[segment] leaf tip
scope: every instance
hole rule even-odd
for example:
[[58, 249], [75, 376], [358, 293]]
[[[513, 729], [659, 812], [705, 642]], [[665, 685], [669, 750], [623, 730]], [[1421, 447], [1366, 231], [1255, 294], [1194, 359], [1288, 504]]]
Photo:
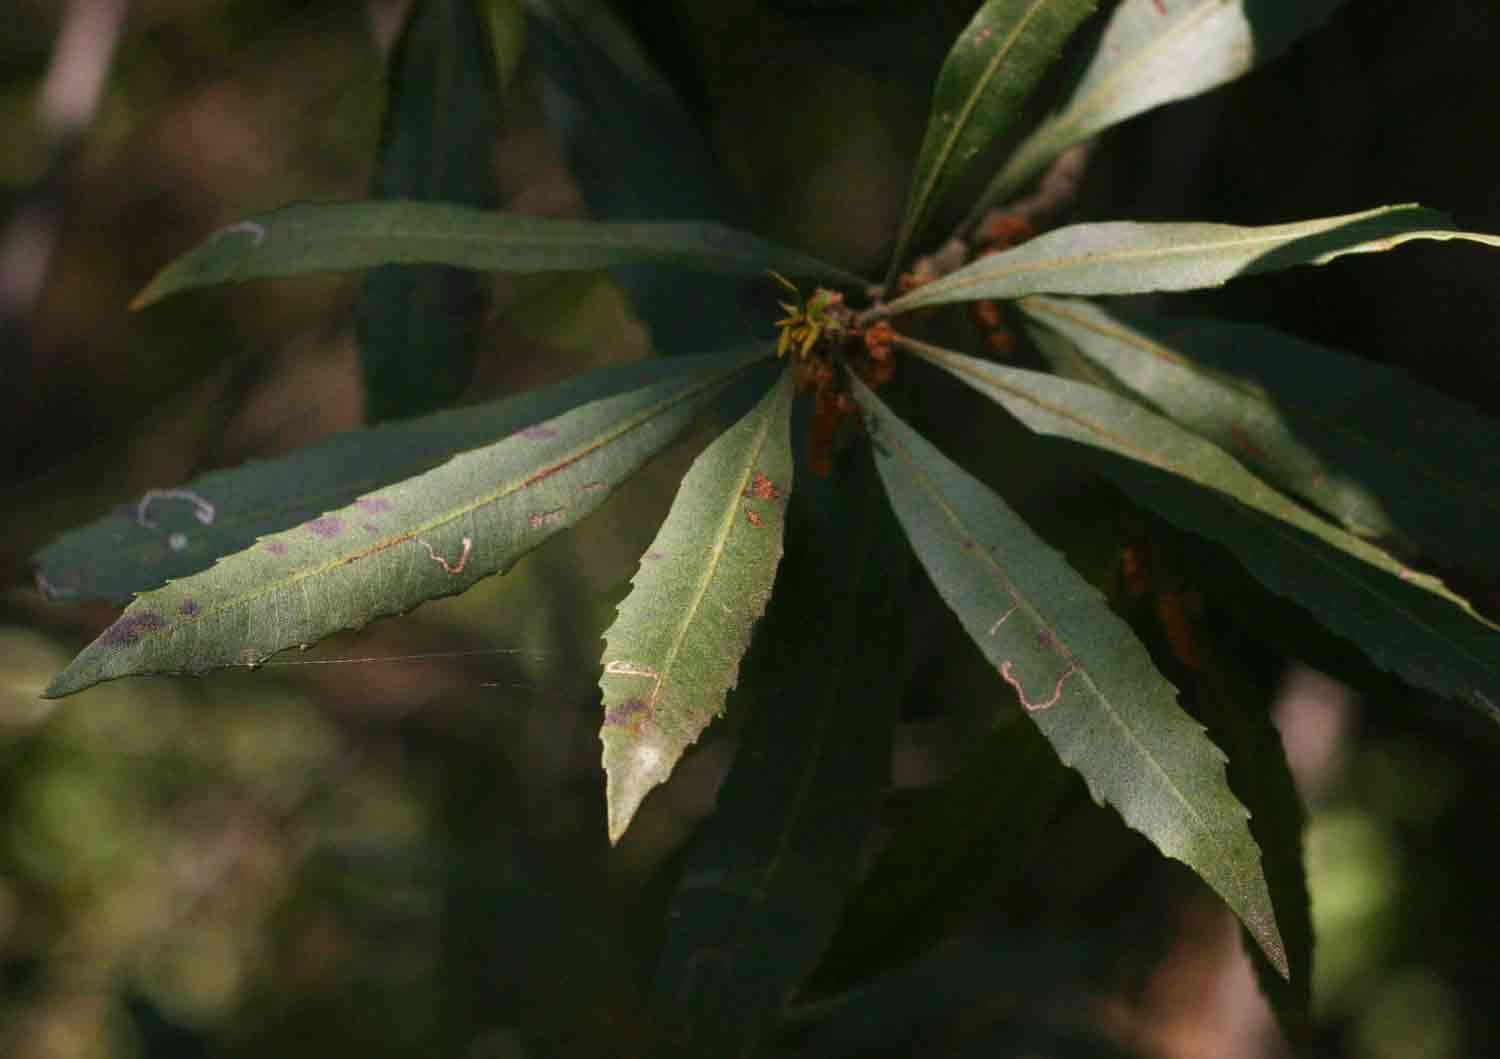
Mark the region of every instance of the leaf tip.
[[607, 710], [601, 737], [604, 744], [603, 762], [606, 773], [606, 801], [608, 834], [611, 845], [617, 844], [629, 826], [647, 794], [667, 779], [677, 758], [652, 726], [635, 724], [647, 708], [640, 700], [634, 699]]

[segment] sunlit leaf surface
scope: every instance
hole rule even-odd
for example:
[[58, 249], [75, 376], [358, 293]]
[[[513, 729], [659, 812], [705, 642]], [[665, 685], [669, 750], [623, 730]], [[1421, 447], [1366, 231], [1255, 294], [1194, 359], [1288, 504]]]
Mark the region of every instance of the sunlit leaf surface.
[[887, 493], [922, 563], [940, 594], [1065, 764], [1079, 772], [1097, 801], [1114, 807], [1129, 826], [1144, 834], [1161, 852], [1188, 865], [1212, 887], [1238, 915], [1282, 974], [1287, 974], [1286, 957], [1245, 810], [1226, 785], [1223, 754], [1178, 704], [1174, 688], [1162, 677], [1129, 627], [1108, 608], [1102, 596], [1024, 523], [997, 494], [959, 468], [888, 411], [868, 390], [859, 392]]
[[982, 196], [980, 210], [1011, 198], [1043, 167], [1069, 147], [1148, 109], [1209, 91], [1280, 55], [1297, 38], [1323, 22], [1342, 0], [1123, 0], [1113, 13], [1092, 60], [1067, 102], [1041, 125], [1019, 147]]
[[1321, 265], [1348, 254], [1385, 252], [1412, 240], [1462, 240], [1500, 247], [1500, 236], [1452, 230], [1446, 215], [1412, 205], [1399, 205], [1348, 215], [1257, 227], [1196, 223], [1105, 222], [1074, 225], [1049, 232], [1010, 250], [987, 255], [888, 304], [891, 314], [933, 305], [987, 299], [1012, 299], [1036, 293], [1105, 295], [1184, 290], [1219, 286], [1234, 278], [1303, 265]]
[[225, 666], [258, 664], [282, 648], [313, 643], [334, 632], [362, 626], [376, 617], [401, 612], [429, 599], [459, 593], [483, 577], [505, 570], [526, 552], [595, 509], [618, 484], [678, 435], [724, 386], [756, 364], [762, 356], [737, 353], [706, 360], [712, 366], [615, 397], [597, 401], [529, 427], [493, 445], [463, 453], [438, 468], [357, 499], [351, 504], [264, 539], [201, 573], [141, 596], [48, 687], [48, 696], [66, 695], [106, 679], [142, 673], [198, 672]]
[[1376, 663], [1414, 683], [1463, 700], [1500, 721], [1500, 631], [1475, 613], [1470, 605], [1433, 577], [1409, 569], [1386, 552], [1324, 520], [1270, 487], [1217, 447], [1129, 399], [1091, 385], [999, 365], [906, 340], [905, 347], [993, 399], [1036, 433], [1062, 438], [1117, 457], [1100, 465], [1131, 494], [1176, 524], [1226, 546], [1271, 589], [1300, 603], [1331, 629], [1358, 644]]
[[671, 510], [645, 555], [613, 625], [606, 631], [603, 664], [603, 762], [607, 775], [608, 829], [613, 842], [624, 833], [646, 793], [665, 781], [681, 756], [723, 707], [756, 623], [765, 610], [782, 552], [785, 505], [793, 487], [789, 423], [793, 386], [787, 372], [755, 408], [702, 452], [685, 476]]

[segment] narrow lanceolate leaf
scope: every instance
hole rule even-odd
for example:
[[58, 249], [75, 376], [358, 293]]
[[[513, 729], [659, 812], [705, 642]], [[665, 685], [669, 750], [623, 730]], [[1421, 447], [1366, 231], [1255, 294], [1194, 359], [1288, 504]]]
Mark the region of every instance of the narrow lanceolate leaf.
[[1098, 387], [1038, 373], [1008, 368], [904, 339], [901, 344], [1002, 405], [1030, 429], [1122, 458], [1104, 462], [1104, 469], [1136, 497], [1181, 527], [1223, 543], [1274, 592], [1292, 597], [1334, 631], [1354, 642], [1380, 665], [1419, 685], [1459, 698], [1500, 720], [1500, 632], [1435, 578], [1408, 569], [1383, 550], [1322, 519], [1264, 483], [1216, 446], [1132, 401]]
[[[391, 55], [387, 77], [387, 101], [373, 191], [374, 197], [385, 200], [414, 199], [489, 209], [498, 205], [498, 186], [489, 147], [497, 135], [500, 107], [499, 74], [482, 6], [489, 0], [420, 0], [413, 8]], [[366, 393], [366, 418], [371, 421], [432, 411], [457, 398], [471, 377], [477, 326], [487, 305], [488, 282], [474, 272], [442, 265], [387, 265], [368, 272], [354, 313]], [[505, 17], [496, 11], [495, 25]]]
[[652, 990], [652, 1010], [666, 1031], [665, 1047], [652, 1054], [721, 1058], [749, 1056], [780, 1017], [798, 985], [811, 970], [834, 930], [846, 894], [857, 878], [879, 800], [887, 784], [893, 726], [902, 691], [907, 633], [900, 606], [910, 555], [882, 497], [867, 455], [857, 451], [842, 460], [834, 478], [803, 483], [789, 508], [792, 521], [781, 580], [747, 663], [746, 687], [757, 699], [712, 817], [705, 822], [686, 860]]
[[1035, 297], [1019, 304], [1032, 319], [1067, 340], [1041, 346], [1070, 362], [1074, 353], [1111, 385], [1139, 399], [1227, 451], [1271, 483], [1317, 506], [1358, 536], [1406, 541], [1446, 563], [1500, 574], [1496, 529], [1500, 520], [1500, 427], [1468, 406], [1421, 386], [1403, 373], [1262, 327], [1210, 320], [1170, 320], [1107, 311], [1087, 301]]
[[1399, 205], [1348, 215], [1276, 225], [1251, 227], [1216, 224], [1111, 222], [1074, 225], [1053, 231], [1010, 250], [985, 256], [888, 304], [890, 314], [938, 304], [986, 299], [1012, 299], [1038, 293], [1103, 295], [1185, 290], [1218, 286], [1234, 278], [1303, 265], [1321, 265], [1348, 254], [1382, 252], [1414, 240], [1463, 240], [1500, 247], [1500, 236], [1452, 230], [1445, 215], [1413, 205]]
[[809, 280], [848, 286], [864, 285], [857, 277], [792, 251], [777, 248], [751, 235], [709, 222], [611, 223], [557, 220], [495, 212], [445, 204], [407, 201], [356, 201], [338, 203], [289, 205], [224, 227], [162, 270], [132, 304], [138, 309], [181, 291], [230, 282], [322, 272], [347, 271], [388, 264], [440, 264], [479, 270], [522, 272], [595, 270], [630, 264], [667, 264], [742, 275], [757, 275], [769, 269]]
[[1223, 755], [1178, 705], [1175, 693], [1128, 626], [1109, 609], [1102, 596], [1041, 539], [994, 492], [959, 468], [893, 415], [863, 387], [858, 397], [868, 416], [878, 466], [894, 508], [933, 584], [1067, 766], [1079, 771], [1097, 802], [1110, 805], [1164, 853], [1197, 871], [1243, 921], [1281, 973], [1288, 973], [1285, 955], [1245, 810], [1226, 785]]
[[623, 835], [646, 793], [666, 780], [683, 752], [723, 709], [725, 697], [736, 681], [740, 662], [770, 594], [782, 552], [784, 504], [791, 491], [792, 469], [789, 417], [794, 390], [789, 372], [742, 420], [712, 443], [697, 459], [684, 478], [671, 511], [645, 555], [614, 623], [607, 632], [603, 664], [603, 762], [607, 775], [608, 831], [612, 843]]
[[1289, 767], [1281, 736], [1269, 717], [1267, 694], [1232, 650], [1209, 633], [1195, 632], [1198, 666], [1192, 673], [1198, 716], [1204, 720], [1210, 734], [1229, 754], [1228, 775], [1232, 787], [1250, 809], [1252, 832], [1262, 851], [1264, 870], [1285, 944], [1290, 972], [1289, 980], [1272, 975], [1262, 961], [1256, 961], [1257, 976], [1289, 1041], [1300, 1044], [1311, 1027], [1311, 991], [1314, 942], [1304, 860], [1305, 813]]
[[891, 266], [898, 270], [906, 253], [930, 217], [985, 148], [1011, 129], [1037, 80], [1053, 62], [1065, 40], [1096, 5], [1097, 0], [988, 0], [961, 34], [949, 54], [937, 81], [929, 123], [919, 157], [905, 216]]
[[803, 995], [820, 996], [865, 981], [918, 957], [952, 934], [985, 900], [992, 901], [1028, 867], [1063, 792], [1067, 775], [1047, 742], [1030, 723], [1018, 718], [996, 726], [967, 756], [953, 776], [927, 793], [911, 817], [903, 822], [850, 899], [834, 939]]
[[573, 524], [600, 505], [610, 491], [680, 433], [723, 387], [763, 359], [740, 353], [710, 359], [713, 366], [669, 381], [589, 404], [530, 427], [493, 445], [463, 453], [441, 466], [270, 537], [198, 574], [141, 596], [54, 681], [45, 694], [62, 696], [115, 677], [147, 673], [199, 672], [224, 666], [257, 664], [286, 646], [310, 644], [338, 630], [360, 627], [376, 617], [401, 612], [429, 599], [461, 592], [481, 578], [502, 571], [554, 533]]
[[[551, 130], [567, 155], [571, 174], [581, 188], [590, 216], [602, 221], [650, 221], [689, 217], [734, 225], [748, 216], [710, 140], [658, 70], [636, 36], [607, 0], [527, 0], [529, 49], [542, 83], [541, 98]], [[627, 291], [637, 314], [649, 326], [653, 347], [666, 356], [731, 345], [765, 327], [764, 315], [756, 316], [755, 301], [744, 296], [746, 278], [654, 265], [627, 265], [611, 269], [611, 277]]]
[[662, 382], [692, 371], [692, 361], [651, 360], [602, 368], [535, 392], [399, 423], [338, 435], [279, 458], [206, 474], [180, 487], [154, 489], [95, 523], [66, 533], [37, 554], [33, 561], [38, 586], [50, 599], [128, 601], [134, 596], [204, 570], [217, 559], [254, 545], [258, 538], [287, 529], [354, 502], [360, 496], [431, 469], [460, 452], [490, 444], [584, 404]]
[[1256, 0], [1125, 0], [1116, 9], [1093, 58], [1066, 104], [1026, 139], [984, 193], [975, 215], [1014, 196], [1032, 177], [1067, 148], [1133, 116], [1160, 105], [1207, 92], [1280, 55], [1295, 39], [1323, 22], [1342, 0], [1297, 0], [1291, 3], [1267, 3]]

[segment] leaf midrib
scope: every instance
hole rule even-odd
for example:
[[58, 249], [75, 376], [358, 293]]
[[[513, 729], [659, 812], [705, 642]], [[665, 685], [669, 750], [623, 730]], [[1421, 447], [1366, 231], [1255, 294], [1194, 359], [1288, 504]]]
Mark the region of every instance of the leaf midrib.
[[[518, 481], [514, 478], [473, 500], [407, 530], [378, 540], [356, 552], [339, 556], [235, 595], [190, 617], [178, 615], [175, 621], [159, 629], [144, 630], [138, 642], [174, 636], [182, 629], [235, 611], [263, 597], [286, 589], [344, 566], [367, 559], [497, 502], [580, 461], [646, 424], [675, 405], [722, 384], [759, 362], [757, 358], [684, 388], [617, 423], [609, 430], [542, 469], [527, 474]], [[431, 470], [447, 466], [446, 462]], [[236, 558], [241, 552], [226, 558]]]
[[[1372, 596], [1428, 635], [1454, 648], [1482, 670], [1493, 670], [1492, 665], [1442, 634], [1429, 623], [1421, 619], [1405, 606], [1362, 579], [1356, 578], [1328, 559], [1305, 539], [1322, 540], [1317, 535], [1297, 524], [1305, 516], [1289, 501], [1286, 506], [1292, 517], [1284, 518], [1270, 510], [1255, 507], [1210, 484], [1206, 484], [1148, 452], [1139, 461], [1190, 482], [1240, 506], [1267, 516], [1280, 532], [1290, 527], [1299, 531], [1287, 537], [1318, 564], [1331, 570], [1339, 580], [1351, 583], [1364, 594]], [[1113, 439], [1115, 435], [1094, 423], [1058, 406], [1004, 384], [978, 376], [963, 366], [942, 364], [945, 370], [981, 379], [985, 385], [992, 386], [1059, 417], [1071, 421], [1097, 435]], [[1491, 629], [1495, 627], [1476, 612], [1467, 601], [1450, 593], [1440, 582], [1433, 588], [1418, 582], [1419, 587], [1454, 606], [1467, 616]], [[1378, 559], [1394, 561], [1363, 541], [1330, 525], [1328, 529], [1349, 538], [1350, 551], [1374, 551]], [[1378, 563], [1363, 556], [1350, 554], [1352, 558], [1366, 562], [1373, 570], [1386, 576], [1393, 576]], [[932, 347], [930, 352], [918, 351], [924, 358], [942, 360], [945, 352]], [[1338, 545], [1323, 541], [1330, 548], [1338, 550]], [[1125, 443], [1133, 451], [1143, 451], [1136, 446]], [[1264, 490], [1276, 496], [1267, 486]]]
[[[1148, 762], [1172, 795], [1189, 815], [1202, 835], [1206, 835], [1222, 853], [1226, 847], [1218, 831], [1210, 827], [1155, 756], [1140, 742], [1132, 727], [1117, 713], [1110, 700], [1098, 686], [1088, 666], [1079, 665], [1077, 671], [1083, 678], [1100, 708], [1141, 756]], [[1072, 647], [1006, 573], [988, 547], [981, 545], [970, 553], [982, 556], [983, 564], [1036, 626], [1047, 631], [1072, 655], [1076, 655]], [[899, 451], [903, 461], [954, 527], [959, 531], [960, 539], [980, 540], [979, 535], [971, 531], [937, 485], [895, 438], [885, 437], [881, 443]], [[1226, 856], [1224, 863], [1233, 863], [1233, 858]]]
[[[733, 530], [742, 498], [767, 441], [781, 405], [779, 398], [767, 409], [757, 429], [754, 441], [735, 488], [729, 496], [725, 510], [714, 536], [709, 561], [703, 565], [690, 605], [685, 611], [661, 667], [661, 682], [656, 697], [657, 701], [669, 693], [672, 671], [678, 660], [689, 629], [700, 612], [703, 601], [720, 565], [726, 543]], [[775, 384], [779, 388], [788, 384], [784, 377]]]
[[1184, 15], [1150, 43], [1119, 63], [1108, 73], [1092, 84], [1084, 95], [1077, 97], [1077, 105], [1070, 103], [1059, 117], [1058, 126], [1085, 127], [1084, 118], [1096, 110], [1102, 109], [1115, 94], [1107, 89], [1142, 64], [1154, 58], [1157, 53], [1174, 45], [1179, 35], [1197, 27], [1200, 23], [1209, 19], [1218, 11], [1234, 6], [1224, 0], [1202, 0], [1202, 6], [1196, 11]]
[[1049, 0], [1035, 0], [1028, 11], [1018, 22], [985, 66], [983, 73], [961, 108], [948, 135], [940, 140], [935, 162], [929, 169], [928, 177], [917, 198], [917, 208], [912, 213], [912, 220], [902, 233], [902, 245], [908, 244], [931, 208], [931, 199], [940, 178], [991, 81], [995, 76], [1002, 62], [1012, 53], [1025, 31]]
[[[1271, 402], [1252, 386], [1208, 375], [1197, 362], [1122, 326], [1107, 326], [1087, 319], [1055, 301], [1041, 297], [1029, 300], [1041, 311], [1068, 321], [1081, 329], [1119, 342], [1154, 358], [1163, 360], [1191, 373], [1205, 385], [1216, 387], [1262, 406], [1270, 406]], [[1500, 498], [1492, 497], [1483, 487], [1466, 484], [1467, 480], [1454, 477], [1399, 448], [1385, 448], [1376, 440], [1340, 420], [1328, 419], [1295, 393], [1278, 394], [1279, 402], [1296, 411], [1299, 417], [1310, 421], [1332, 433], [1347, 438], [1351, 443], [1372, 449], [1383, 458], [1393, 458], [1416, 469], [1458, 499], [1467, 499], [1466, 491], [1476, 492], [1486, 506], [1500, 510]]]

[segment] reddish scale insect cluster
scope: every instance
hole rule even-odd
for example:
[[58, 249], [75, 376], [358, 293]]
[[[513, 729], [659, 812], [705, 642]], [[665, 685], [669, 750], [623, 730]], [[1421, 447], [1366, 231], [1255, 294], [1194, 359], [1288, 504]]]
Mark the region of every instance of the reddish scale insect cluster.
[[[990, 215], [981, 226], [976, 236], [977, 258], [1012, 248], [1031, 239], [1037, 234], [1031, 223], [1022, 216], [997, 212]], [[1004, 358], [1013, 354], [1016, 346], [1015, 336], [1004, 324], [999, 304], [993, 300], [982, 300], [969, 304], [970, 318], [983, 337], [986, 349], [993, 357]]]
[[[831, 472], [833, 452], [846, 420], [858, 429], [860, 422], [856, 403], [849, 391], [848, 372], [852, 372], [874, 389], [889, 383], [894, 371], [894, 331], [883, 321], [862, 329], [856, 325], [854, 313], [844, 304], [843, 294], [818, 288], [804, 303], [781, 303], [787, 315], [777, 324], [781, 331], [777, 355], [791, 354], [791, 367], [798, 390], [814, 394], [815, 410], [807, 432], [807, 458], [812, 472], [825, 477]], [[796, 289], [787, 280], [773, 273], [778, 282], [796, 294]]]

